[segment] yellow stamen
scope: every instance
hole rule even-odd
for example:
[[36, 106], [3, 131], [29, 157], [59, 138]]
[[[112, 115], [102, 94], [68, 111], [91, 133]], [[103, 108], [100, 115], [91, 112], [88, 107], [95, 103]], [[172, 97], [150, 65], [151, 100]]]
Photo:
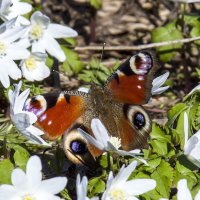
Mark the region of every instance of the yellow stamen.
[[26, 68], [30, 71], [32, 71], [37, 68], [36, 62], [34, 58], [32, 57], [30, 57], [26, 59], [25, 62]]
[[34, 197], [29, 195], [26, 195], [21, 199], [26, 200], [35, 200], [35, 198]]
[[118, 188], [113, 188], [110, 192], [110, 194], [109, 195], [111, 200], [127, 200], [127, 194], [122, 190]]
[[6, 47], [5, 43], [0, 41], [0, 54], [5, 54], [6, 52]]
[[33, 25], [31, 27], [30, 33], [32, 38], [35, 39], [40, 39], [41, 38], [43, 33], [41, 25], [37, 24]]

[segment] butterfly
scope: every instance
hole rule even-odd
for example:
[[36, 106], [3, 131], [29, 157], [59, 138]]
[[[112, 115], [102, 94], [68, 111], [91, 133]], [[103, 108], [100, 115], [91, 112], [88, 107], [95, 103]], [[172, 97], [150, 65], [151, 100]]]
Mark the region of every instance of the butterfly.
[[49, 93], [36, 96], [27, 100], [25, 106], [25, 110], [32, 112], [39, 118], [35, 124], [45, 132], [45, 139], [54, 140], [64, 134], [63, 141], [63, 147], [66, 155], [72, 162], [84, 164], [93, 160], [102, 153], [102, 152], [87, 142], [76, 129], [79, 127], [93, 135], [90, 126], [92, 118], [99, 118], [105, 126], [110, 134], [121, 139], [121, 145], [123, 150], [131, 150], [136, 148], [140, 148], [145, 146], [151, 130], [151, 120], [147, 113], [142, 106], [144, 104], [148, 102], [151, 96], [152, 83], [154, 75], [159, 68], [158, 63], [153, 54], [149, 52], [144, 51], [132, 56], [120, 65], [117, 69], [107, 80], [103, 86], [99, 86], [93, 83], [91, 85], [90, 91], [86, 93], [78, 91], [67, 91], [59, 93]]

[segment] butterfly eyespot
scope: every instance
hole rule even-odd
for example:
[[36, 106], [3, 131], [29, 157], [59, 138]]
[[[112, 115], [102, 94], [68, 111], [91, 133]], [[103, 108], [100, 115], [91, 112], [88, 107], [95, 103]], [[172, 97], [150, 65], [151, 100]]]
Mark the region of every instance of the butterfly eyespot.
[[150, 54], [146, 52], [141, 52], [136, 55], [131, 57], [130, 60], [130, 67], [134, 73], [135, 73], [139, 75], [143, 75], [148, 73], [149, 71], [153, 66], [153, 60]]
[[90, 152], [88, 148], [88, 143], [83, 137], [77, 130], [78, 129], [73, 129], [67, 132], [68, 131], [66, 131], [63, 138], [63, 149], [68, 159], [77, 164], [91, 165], [95, 163], [94, 159]]
[[80, 140], [73, 140], [75, 141], [71, 141], [70, 146], [71, 151], [75, 154], [82, 155], [87, 153], [88, 152], [87, 145], [83, 142]]
[[137, 106], [126, 104], [124, 106], [124, 114], [125, 116], [129, 121], [134, 129], [140, 132], [146, 131], [150, 131], [151, 130], [151, 126], [150, 119], [148, 115], [145, 111], [141, 106]]
[[145, 116], [140, 112], [136, 112], [133, 117], [133, 123], [137, 129], [140, 129], [144, 127], [146, 123]]

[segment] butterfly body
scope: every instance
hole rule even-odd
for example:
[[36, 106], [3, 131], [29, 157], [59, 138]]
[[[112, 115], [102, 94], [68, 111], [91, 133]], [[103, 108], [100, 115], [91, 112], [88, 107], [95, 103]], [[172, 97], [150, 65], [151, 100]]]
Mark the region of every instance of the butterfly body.
[[[75, 157], [79, 160], [86, 161], [88, 159], [85, 155], [89, 153], [90, 154], [89, 159], [102, 153], [90, 144], [77, 133], [76, 128], [79, 127], [85, 129], [89, 134], [93, 135], [90, 126], [92, 118], [99, 118], [105, 126], [110, 134], [121, 139], [121, 148], [125, 150], [131, 150], [135, 148], [140, 148], [145, 146], [149, 133], [151, 130], [151, 123], [148, 115], [140, 105], [148, 102], [151, 94], [153, 76], [157, 70], [158, 66], [152, 55], [146, 52], [141, 52], [126, 60], [110, 77], [103, 87], [92, 84], [89, 92], [87, 93], [75, 91], [67, 91], [60, 94], [50, 94], [40, 95], [28, 100], [25, 106], [25, 110], [35, 113], [38, 118], [37, 124], [45, 133], [47, 139], [55, 139], [62, 135], [65, 131], [64, 140], [64, 149], [67, 156], [74, 162], [79, 162], [70, 156]], [[86, 149], [82, 143], [86, 144], [87, 148]]]

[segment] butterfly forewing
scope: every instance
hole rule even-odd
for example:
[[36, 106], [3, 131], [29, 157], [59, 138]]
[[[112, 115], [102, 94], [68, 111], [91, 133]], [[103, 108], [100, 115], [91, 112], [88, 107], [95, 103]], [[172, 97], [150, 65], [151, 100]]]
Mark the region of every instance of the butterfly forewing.
[[85, 109], [85, 99], [84, 95], [72, 95], [61, 93], [62, 94], [52, 93], [50, 94], [45, 94], [36, 96], [31, 99], [27, 100], [26, 104], [25, 105], [25, 110], [28, 111], [33, 112], [38, 118], [36, 125], [40, 128], [45, 132], [45, 137], [48, 139], [53, 140], [51, 139], [56, 139], [60, 136], [73, 125], [80, 116], [84, 113]]
[[113, 74], [108, 80], [106, 86], [115, 100], [116, 101], [118, 101], [131, 104], [136, 104], [140, 105], [148, 102], [149, 98], [150, 98], [152, 85], [153, 76], [155, 72], [159, 67], [156, 60], [150, 53], [144, 52], [140, 52], [127, 60], [122, 64], [120, 66]]

